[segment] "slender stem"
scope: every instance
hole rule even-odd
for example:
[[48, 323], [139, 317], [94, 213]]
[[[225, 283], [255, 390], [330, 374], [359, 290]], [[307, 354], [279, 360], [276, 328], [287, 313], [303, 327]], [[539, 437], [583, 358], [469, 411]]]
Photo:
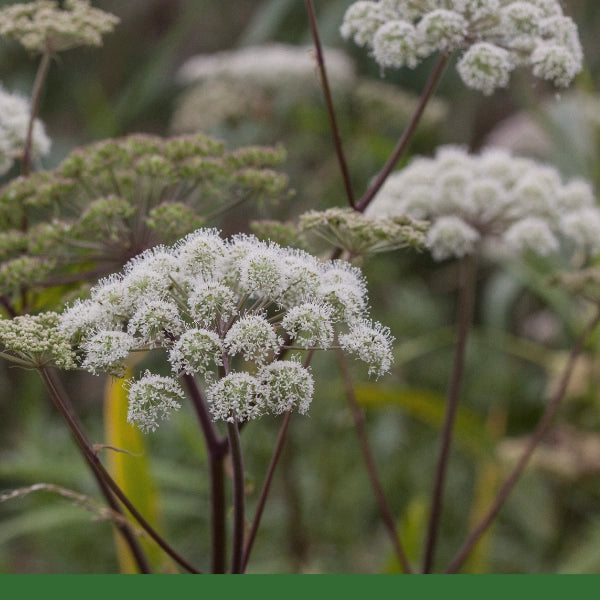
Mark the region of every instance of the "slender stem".
[[252, 548], [255, 540], [262, 515], [263, 514], [267, 498], [277, 464], [282, 452], [287, 432], [293, 412], [291, 410], [285, 413], [268, 469], [265, 478], [258, 501], [253, 522], [247, 537], [242, 564], [242, 573], [246, 570]]
[[227, 427], [231, 452], [233, 471], [234, 520], [233, 525], [232, 551], [231, 562], [231, 574], [239, 574], [243, 572], [244, 533], [245, 525], [245, 481], [243, 459], [240, 435], [237, 422], [232, 423], [228, 422]]
[[[114, 523], [122, 535], [138, 567], [141, 574], [151, 574], [151, 567], [137, 538], [131, 528], [126, 519]], [[87, 457], [84, 458], [88, 463], [101, 491], [112, 511], [124, 517], [123, 512], [110, 489], [98, 473]]]
[[68, 426], [75, 441], [86, 459], [115, 495], [129, 511], [151, 538], [174, 560], [192, 574], [200, 572], [196, 569], [176, 552], [156, 531], [139, 512], [120, 488], [102, 464], [77, 422], [72, 416], [58, 386], [51, 372], [43, 366], [38, 371], [56, 407]]
[[448, 391], [445, 416], [441, 434], [440, 445], [432, 496], [423, 563], [423, 573], [429, 573], [432, 567], [436, 546], [442, 509], [445, 481], [449, 460], [453, 429], [458, 407], [463, 376], [465, 355], [473, 308], [474, 283], [475, 279], [473, 259], [468, 255], [461, 260], [459, 265], [460, 289], [459, 293], [457, 317], [457, 337], [454, 358], [453, 370]]
[[369, 479], [382, 517], [387, 530], [395, 552], [404, 572], [408, 574], [412, 573], [412, 569], [398, 534], [393, 514], [387, 501], [367, 435], [365, 424], [365, 416], [357, 401], [350, 373], [344, 353], [339, 348], [336, 352], [344, 383], [345, 392], [353, 417]]
[[[138, 567], [140, 573], [147, 574], [151, 574], [151, 567], [137, 538], [127, 520], [120, 506], [104, 480], [100, 476], [94, 466], [85, 454], [84, 458], [88, 464], [93, 475], [107, 503], [113, 512], [123, 517], [121, 520], [115, 521], [115, 525], [123, 536]], [[53, 378], [53, 383], [63, 400], [65, 408], [69, 413], [72, 419], [81, 427], [73, 410], [68, 401], [66, 393], [59, 379], [50, 372], [47, 373]]]
[[351, 183], [350, 176], [342, 144], [338, 126], [326, 69], [324, 55], [318, 29], [314, 4], [312, 0], [305, 0], [305, 4], [308, 15], [310, 28], [314, 43], [323, 91], [328, 113], [333, 141], [344, 184], [347, 200], [351, 207], [355, 208], [355, 201]]
[[51, 54], [48, 52], [43, 52], [35, 78], [32, 93], [30, 112], [25, 142], [22, 156], [21, 169], [22, 175], [26, 176], [30, 174], [32, 152], [34, 123], [38, 112], [43, 88], [49, 69], [51, 61]]
[[[255, 511], [254, 519], [246, 539], [242, 564], [242, 573], [246, 570], [250, 555], [258, 530], [276, 467], [282, 452], [287, 432], [293, 412], [290, 410], [285, 413], [272, 456], [267, 471], [259, 497]], [[311, 362], [314, 351], [310, 349], [302, 365], [307, 368]], [[280, 355], [277, 359], [281, 359]]]
[[356, 209], [361, 212], [365, 210], [381, 187], [395, 166], [399, 159], [403, 156], [407, 149], [409, 144], [412, 139], [424, 110], [438, 83], [448, 62], [450, 55], [445, 53], [441, 53], [420, 97], [416, 108], [408, 124], [391, 155], [380, 172], [356, 205]]
[[485, 515], [481, 519], [450, 563], [444, 573], [455, 573], [462, 565], [483, 534], [491, 524], [521, 476], [528, 462], [536, 448], [547, 432], [555, 416], [561, 405], [577, 359], [583, 349], [586, 340], [600, 322], [600, 306], [596, 314], [580, 336], [572, 349], [558, 386], [549, 400], [545, 409], [524, 451], [500, 489], [492, 504]]
[[225, 573], [226, 547], [225, 483], [224, 474], [224, 458], [228, 452], [228, 445], [226, 439], [219, 438], [209, 413], [205, 399], [193, 375], [183, 374], [182, 378], [185, 384], [195, 409], [203, 431], [208, 455], [211, 490], [211, 543], [212, 547], [211, 558], [211, 573]]

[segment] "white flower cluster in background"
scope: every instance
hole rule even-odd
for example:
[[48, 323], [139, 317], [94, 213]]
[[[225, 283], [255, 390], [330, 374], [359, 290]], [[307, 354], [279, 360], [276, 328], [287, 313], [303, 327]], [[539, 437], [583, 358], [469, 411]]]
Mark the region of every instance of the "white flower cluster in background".
[[393, 339], [388, 328], [369, 319], [366, 285], [360, 270], [343, 261], [322, 262], [305, 252], [258, 240], [254, 236], [238, 235], [224, 241], [214, 229], [199, 229], [173, 246], [158, 246], [131, 260], [120, 274], [111, 275], [92, 288], [90, 298], [76, 301], [61, 316], [60, 329], [77, 351], [81, 367], [93, 373], [107, 372], [120, 377], [125, 373], [125, 362], [131, 352], [163, 348], [173, 374], [168, 377], [147, 372], [139, 379], [129, 383], [129, 420], [145, 431], [155, 430], [159, 420], [178, 407], [184, 395], [178, 376], [197, 376], [202, 383], [214, 419], [237, 422], [296, 409], [305, 414], [312, 399], [314, 384], [310, 370], [301, 364], [300, 355], [311, 349], [329, 349], [337, 343], [343, 350], [367, 364], [369, 375], [381, 376], [391, 367]]
[[559, 87], [567, 87], [582, 67], [583, 54], [576, 25], [570, 17], [564, 16], [559, 0], [391, 0], [361, 1], [352, 4], [346, 11], [341, 29], [342, 36], [368, 48], [376, 62], [383, 68], [414, 67], [427, 57], [436, 52], [463, 52], [456, 67], [465, 85], [487, 94], [508, 84], [510, 73], [518, 66], [530, 66], [535, 76], [552, 82]]
[[[15, 160], [21, 158], [24, 150], [30, 116], [30, 105], [28, 100], [19, 94], [7, 92], [0, 84], [0, 177], [12, 168]], [[43, 123], [38, 119], [34, 119], [32, 135], [32, 157], [38, 158], [49, 153], [51, 142], [47, 135]]]
[[[251, 46], [208, 54], [202, 54], [191, 57], [183, 64], [178, 73], [178, 79], [183, 85], [205, 80], [222, 78], [252, 82], [277, 88], [285, 81], [294, 81], [300, 86], [313, 83], [318, 86], [320, 81], [314, 46], [298, 46], [276, 43], [259, 46]], [[346, 87], [354, 82], [355, 70], [352, 61], [343, 51], [332, 48], [324, 48], [324, 55], [332, 85], [340, 85]]]
[[591, 185], [582, 179], [574, 179], [564, 182], [555, 168], [529, 158], [517, 157], [504, 149], [488, 148], [478, 155], [469, 154], [466, 149], [456, 146], [441, 146], [433, 158], [417, 157], [406, 168], [391, 175], [366, 211], [369, 216], [384, 218], [404, 215], [429, 221], [431, 225], [425, 241], [435, 259], [457, 258], [481, 250], [502, 249], [511, 253], [529, 251], [546, 256], [562, 249], [585, 257], [592, 257], [600, 252], [600, 214]]

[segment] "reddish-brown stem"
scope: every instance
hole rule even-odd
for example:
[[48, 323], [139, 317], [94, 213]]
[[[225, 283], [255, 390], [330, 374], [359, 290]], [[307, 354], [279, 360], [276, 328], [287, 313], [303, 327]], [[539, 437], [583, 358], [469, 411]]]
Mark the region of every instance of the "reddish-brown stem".
[[577, 359], [583, 349], [586, 339], [598, 325], [600, 321], [600, 306], [597, 313], [581, 335], [572, 349], [558, 386], [549, 400], [545, 409], [521, 456], [504, 482], [491, 506], [470, 534], [468, 538], [447, 567], [445, 573], [456, 573], [487, 529], [492, 523], [519, 479], [533, 453], [547, 432], [564, 399], [565, 393]]
[[454, 357], [453, 370], [447, 396], [445, 416], [441, 434], [439, 451], [431, 502], [430, 513], [426, 536], [422, 573], [430, 573], [433, 564], [441, 517], [445, 482], [448, 466], [453, 432], [459, 401], [464, 368], [467, 340], [472, 317], [475, 280], [473, 258], [468, 255], [461, 259], [459, 266], [460, 287], [459, 292], [457, 316], [457, 336]]
[[182, 557], [165, 541], [139, 512], [120, 488], [108, 472], [99, 459], [76, 420], [72, 416], [51, 371], [44, 367], [38, 370], [56, 408], [69, 428], [76, 443], [86, 460], [107, 485], [121, 503], [125, 506], [140, 525], [153, 540], [174, 560], [185, 569], [191, 573], [201, 573]]
[[427, 81], [414, 112], [407, 126], [392, 153], [382, 169], [373, 181], [362, 197], [357, 203], [355, 207], [358, 211], [363, 212], [373, 199], [384, 183], [387, 178], [407, 149], [415, 133], [421, 117], [429, 100], [433, 94], [448, 62], [450, 55], [443, 52], [439, 57], [435, 66]]
[[211, 572], [221, 574], [225, 572], [226, 556], [226, 529], [224, 459], [228, 452], [228, 445], [227, 440], [219, 437], [209, 413], [205, 399], [193, 375], [183, 374], [182, 378], [191, 399], [203, 432], [207, 451], [211, 491]]
[[328, 114], [333, 141], [341, 173], [348, 202], [351, 207], [355, 207], [355, 201], [349, 172], [343, 148], [328, 78], [326, 68], [324, 55], [318, 29], [314, 4], [312, 0], [305, 0], [305, 4], [308, 15], [310, 29], [314, 44], [320, 75], [321, 82]]
[[337, 356], [344, 383], [345, 392], [353, 417], [369, 479], [383, 520], [395, 552], [404, 572], [408, 574], [412, 573], [412, 569], [405, 552], [398, 534], [394, 517], [386, 498], [369, 442], [365, 426], [365, 417], [364, 412], [357, 401], [350, 373], [345, 356], [341, 350], [337, 350]]
[[31, 168], [31, 164], [33, 140], [33, 130], [36, 116], [38, 112], [43, 88], [49, 69], [51, 61], [51, 54], [48, 52], [43, 52], [33, 85], [29, 119], [21, 163], [21, 172], [23, 176], [29, 175]]
[[243, 457], [240, 436], [237, 422], [232, 423], [228, 422], [227, 425], [229, 444], [231, 451], [231, 459], [233, 471], [233, 528], [231, 562], [231, 574], [239, 574], [243, 572], [244, 535], [245, 525], [245, 483]]
[[[246, 570], [250, 555], [258, 530], [276, 467], [282, 452], [287, 432], [293, 412], [290, 410], [285, 413], [272, 456], [270, 461], [257, 504], [253, 521], [249, 532], [246, 539], [242, 561], [242, 573]], [[308, 353], [304, 361], [303, 365], [306, 369], [309, 365], [313, 355], [312, 349]]]

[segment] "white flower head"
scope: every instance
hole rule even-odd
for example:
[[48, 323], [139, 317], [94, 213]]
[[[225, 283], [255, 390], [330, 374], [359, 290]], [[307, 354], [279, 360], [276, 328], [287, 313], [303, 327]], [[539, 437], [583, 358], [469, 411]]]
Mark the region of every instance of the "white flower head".
[[137, 346], [137, 342], [132, 336], [122, 331], [100, 330], [82, 343], [82, 348], [85, 353], [85, 357], [82, 363], [83, 368], [95, 374], [101, 372], [105, 372], [118, 377], [122, 377], [125, 372], [125, 362], [131, 351]]
[[332, 344], [334, 332], [331, 320], [332, 310], [330, 306], [313, 302], [309, 302], [289, 308], [282, 320], [281, 324], [283, 328], [289, 336], [294, 345], [304, 348], [328, 348]]
[[182, 371], [188, 374], [205, 374], [212, 365], [217, 366], [224, 364], [222, 359], [224, 350], [223, 343], [218, 334], [213, 331], [205, 329], [189, 329], [180, 336], [173, 346], [169, 353], [169, 361], [175, 374]]
[[453, 257], [459, 258], [473, 252], [477, 243], [480, 238], [480, 234], [472, 227], [459, 217], [453, 216], [443, 216], [436, 220], [427, 233], [426, 243], [432, 253], [433, 258], [438, 261]]
[[532, 51], [531, 60], [534, 75], [543, 79], [552, 81], [558, 87], [567, 87], [571, 82], [575, 76], [581, 69], [581, 64], [573, 54], [573, 52], [565, 46], [554, 43], [541, 43]]
[[386, 15], [377, 2], [363, 0], [354, 3], [346, 10], [340, 32], [345, 39], [352, 38], [357, 45], [362, 46], [370, 43], [378, 29], [384, 24]]
[[189, 234], [177, 245], [176, 250], [179, 266], [183, 274], [187, 276], [206, 280], [218, 276], [222, 261], [225, 254], [225, 243], [216, 229], [201, 229]]
[[260, 380], [245, 372], [232, 372], [212, 385], [207, 391], [207, 397], [209, 404], [209, 409], [214, 419], [230, 422], [241, 422], [260, 417], [264, 414], [265, 403]]
[[292, 410], [296, 408], [300, 414], [305, 414], [308, 410], [312, 400], [314, 389], [314, 380], [309, 370], [296, 361], [283, 360], [271, 363], [262, 367], [256, 377], [261, 381], [263, 394], [267, 408], [274, 414], [281, 414]]
[[130, 383], [128, 392], [129, 402], [127, 421], [131, 424], [136, 426], [145, 433], [155, 431], [159, 425], [159, 421], [167, 419], [173, 411], [178, 410], [181, 406], [180, 402], [185, 398], [184, 391], [174, 378], [160, 376], [146, 371], [144, 375], [139, 379]]
[[237, 309], [237, 299], [232, 289], [224, 284], [216, 281], [205, 281], [199, 280], [188, 295], [187, 302], [192, 319], [198, 324], [204, 327], [212, 325], [221, 321], [227, 321], [232, 318]]
[[309, 254], [300, 250], [290, 249], [282, 259], [285, 265], [285, 269], [287, 273], [287, 287], [282, 295], [278, 300], [279, 303], [288, 307], [310, 301], [318, 296], [320, 282], [323, 270], [322, 266], [316, 258]]
[[374, 375], [378, 377], [389, 371], [393, 360], [392, 349], [394, 338], [391, 334], [389, 328], [377, 322], [373, 323], [364, 318], [352, 324], [348, 333], [339, 336], [339, 341], [342, 349], [358, 358], [369, 366], [368, 372], [369, 376]]
[[496, 89], [508, 86], [510, 73], [514, 66], [508, 51], [494, 44], [486, 42], [479, 42], [470, 47], [463, 55], [457, 64], [457, 69], [462, 79], [467, 86], [480, 91], [485, 95], [489, 95]]
[[163, 300], [154, 300], [149, 302], [142, 304], [134, 314], [129, 321], [127, 330], [129, 334], [139, 340], [141, 345], [145, 345], [151, 348], [161, 346], [167, 341], [171, 340], [178, 335], [184, 330], [184, 323], [180, 315], [176, 303]]
[[418, 62], [417, 56], [418, 44], [417, 33], [415, 27], [410, 23], [400, 20], [388, 22], [381, 26], [377, 31], [373, 39], [373, 55], [377, 63], [384, 67], [391, 67], [398, 68], [406, 65], [414, 69]]
[[283, 258], [277, 247], [271, 246], [265, 246], [251, 250], [240, 260], [239, 267], [240, 276], [239, 287], [240, 291], [250, 297], [265, 297], [276, 299], [282, 295], [287, 286], [287, 275]]
[[600, 253], [600, 214], [596, 208], [592, 207], [588, 207], [570, 212], [560, 219], [560, 226], [561, 230], [570, 243], [576, 248], [584, 252], [589, 256], [593, 257]]
[[540, 255], [547, 255], [559, 250], [559, 242], [546, 221], [536, 217], [527, 217], [514, 223], [505, 233], [503, 237], [505, 243], [508, 248], [519, 253], [526, 251], [532, 251]]
[[86, 339], [96, 331], [107, 328], [112, 328], [117, 324], [111, 315], [110, 311], [106, 311], [103, 305], [91, 299], [82, 300], [78, 299], [62, 313], [59, 318], [58, 327], [73, 344], [79, 344], [82, 340]]
[[464, 16], [454, 10], [436, 9], [424, 15], [417, 25], [417, 31], [421, 40], [421, 53], [428, 55], [435, 51], [452, 51], [461, 47], [468, 32], [468, 23]]
[[333, 308], [332, 319], [350, 320], [361, 316], [367, 307], [367, 293], [366, 284], [360, 271], [345, 261], [331, 261], [325, 268], [321, 278], [319, 293], [321, 299]]
[[245, 360], [263, 364], [280, 348], [283, 343], [282, 339], [278, 337], [273, 327], [265, 317], [258, 315], [247, 315], [242, 317], [233, 324], [225, 336], [225, 345], [229, 353], [233, 355], [241, 354]]

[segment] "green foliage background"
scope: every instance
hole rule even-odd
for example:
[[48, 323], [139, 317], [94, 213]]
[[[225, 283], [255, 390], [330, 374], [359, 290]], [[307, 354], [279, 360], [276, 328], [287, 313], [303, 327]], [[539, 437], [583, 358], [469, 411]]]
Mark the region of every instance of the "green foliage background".
[[[54, 168], [74, 146], [139, 131], [167, 135], [181, 90], [173, 75], [186, 58], [195, 54], [275, 41], [297, 44], [311, 43], [303, 2], [291, 0], [106, 0], [93, 3], [123, 19], [115, 33], [106, 37], [104, 48], [65, 52], [52, 66], [40, 113], [54, 146], [44, 166]], [[538, 261], [515, 266], [485, 265], [479, 280], [474, 332], [467, 357], [467, 373], [448, 485], [437, 568], [442, 568], [460, 545], [473, 514], [490, 501], [506, 467], [498, 452], [502, 440], [527, 434], [536, 423], [556, 369], [583, 321], [570, 296], [542, 283], [550, 265]], [[419, 559], [451, 361], [456, 278], [453, 264], [434, 264], [427, 256], [401, 250], [364, 261], [375, 317], [390, 327], [397, 340], [394, 372], [375, 385], [359, 367], [353, 374], [382, 480], [411, 559]], [[317, 390], [308, 418], [295, 415], [248, 572], [373, 573], [398, 572], [369, 484], [334, 360], [322, 356], [313, 361]], [[551, 466], [528, 470], [493, 527], [465, 567], [465, 571], [505, 573], [600, 572], [600, 451], [587, 450], [591, 469], [559, 472]], [[411, 150], [429, 154], [439, 143], [461, 143], [477, 150], [503, 119], [524, 112], [543, 126], [553, 142], [543, 152], [565, 175], [580, 174], [600, 184], [598, 127], [580, 123], [580, 115], [566, 111], [551, 119], [542, 109], [546, 101], [561, 103], [554, 91], [518, 72], [508, 88], [487, 99], [465, 88], [450, 66], [437, 93], [447, 106], [447, 118], [435, 130], [420, 131]], [[0, 573], [102, 573], [119, 571], [111, 526], [62, 498], [41, 492], [0, 504]], [[95, 485], [36, 377], [1, 364], [0, 369], [0, 491], [47, 481], [96, 497]], [[203, 444], [190, 411], [185, 409], [147, 439], [144, 458], [157, 490], [165, 536], [189, 559], [206, 569], [209, 546], [207, 475]], [[282, 125], [275, 110], [254, 143], [285, 143], [289, 153], [287, 169], [297, 196], [286, 205], [246, 208], [220, 224], [225, 231], [248, 231], [252, 218], [293, 218], [306, 209], [345, 205], [343, 187], [336, 166], [323, 102], [318, 96]], [[390, 152], [403, 127], [401, 122], [370, 124], [367, 116], [343, 109], [341, 134], [350, 151], [353, 185], [359, 195]], [[600, 398], [597, 392], [598, 356], [592, 343], [560, 419], [582, 437], [584, 433], [600, 441]], [[597, 97], [600, 55], [596, 41], [600, 18], [600, 5], [592, 0], [563, 1], [565, 11], [579, 24], [587, 65], [574, 87]], [[266, 418], [245, 428], [243, 438], [248, 479], [248, 501], [251, 515], [278, 431], [278, 420]], [[81, 373], [65, 380], [93, 442], [103, 441], [104, 379]], [[323, 43], [347, 50], [362, 77], [379, 79], [379, 70], [364, 52], [339, 38], [338, 27], [350, 0], [315, 1]], [[6, 88], [30, 92], [36, 65], [19, 46], [0, 42], [0, 79]], [[419, 94], [431, 66], [428, 62], [417, 69], [386, 74], [385, 81]], [[222, 130], [230, 148], [250, 141], [235, 130]]]

